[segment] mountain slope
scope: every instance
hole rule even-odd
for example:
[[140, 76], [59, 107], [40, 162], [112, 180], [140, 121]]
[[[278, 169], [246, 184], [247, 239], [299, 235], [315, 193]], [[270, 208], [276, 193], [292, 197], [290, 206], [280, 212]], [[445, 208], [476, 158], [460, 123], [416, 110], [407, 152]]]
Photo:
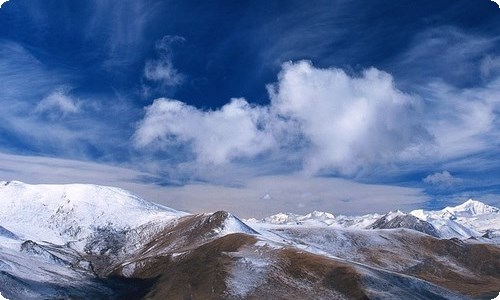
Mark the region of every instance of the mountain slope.
[[56, 244], [72, 243], [80, 249], [85, 246], [87, 239], [98, 229], [103, 229], [110, 227], [117, 231], [139, 226], [149, 222], [162, 221], [173, 219], [187, 214], [148, 202], [124, 190], [116, 188], [92, 185], [73, 184], [69, 185], [28, 185], [20, 182], [12, 181], [10, 182], [0, 182], [0, 212], [0, 223], [8, 230], [14, 232], [24, 239], [31, 239], [44, 241]]
[[489, 233], [490, 240], [496, 243], [500, 243], [500, 209], [485, 204], [474, 200], [469, 200], [460, 205], [453, 207], [447, 207], [441, 210], [433, 211], [415, 210], [409, 213], [420, 219], [428, 222], [434, 225], [440, 232], [440, 236], [447, 238], [455, 237], [464, 239], [472, 237], [477, 238]]
[[[316, 212], [306, 215], [267, 219], [285, 225], [277, 225], [255, 220], [245, 222], [226, 212], [191, 215], [148, 202], [120, 189], [91, 185], [30, 185], [17, 182], [1, 182], [0, 187], [0, 292], [9, 299], [166, 299], [298, 299], [463, 299], [493, 295], [500, 284], [500, 248], [495, 245], [466, 241], [440, 239], [418, 232], [429, 224], [411, 214], [392, 212], [383, 216], [374, 214], [360, 217], [335, 216], [328, 213]], [[470, 213], [475, 217], [495, 214], [474, 204], [453, 212], [458, 218]]]

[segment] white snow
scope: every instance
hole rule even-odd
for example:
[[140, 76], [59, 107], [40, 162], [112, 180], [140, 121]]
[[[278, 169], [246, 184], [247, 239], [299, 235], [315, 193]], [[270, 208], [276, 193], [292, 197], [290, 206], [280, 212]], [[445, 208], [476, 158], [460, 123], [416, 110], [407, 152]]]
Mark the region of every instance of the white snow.
[[[447, 207], [441, 210], [433, 211], [425, 211], [420, 209], [410, 212], [413, 216], [430, 223], [436, 228], [441, 238], [454, 238], [467, 239], [471, 237], [479, 238], [487, 232], [494, 238], [482, 240], [486, 242], [500, 243], [500, 209], [471, 199], [462, 204], [454, 207]], [[253, 227], [262, 227], [262, 224], [283, 225], [295, 225], [307, 227], [326, 227], [356, 229], [365, 229], [383, 216], [379, 214], [371, 214], [360, 216], [347, 216], [339, 215], [335, 216], [331, 213], [315, 211], [305, 215], [301, 215], [290, 213], [279, 213], [265, 218], [261, 220], [253, 219], [254, 218], [245, 220]], [[397, 210], [384, 215], [388, 222], [398, 216], [407, 214]]]
[[102, 186], [78, 184], [60, 185], [30, 185], [15, 181], [10, 182], [0, 182], [0, 225], [24, 239], [30, 239], [36, 241], [44, 241], [61, 245], [70, 242], [81, 242], [88, 238], [96, 228], [112, 226], [117, 230], [135, 227], [154, 221], [167, 221], [187, 214], [148, 202], [122, 189]]
[[132, 276], [134, 272], [136, 267], [136, 263], [129, 263], [125, 265], [124, 265], [122, 269], [122, 272], [123, 276], [127, 277], [131, 277]]
[[[13, 181], [0, 183], [0, 270], [21, 278], [42, 282], [60, 282], [69, 283], [89, 275], [89, 263], [74, 253], [80, 252], [98, 228], [110, 228], [114, 230], [127, 230], [127, 239], [124, 252], [131, 253], [138, 249], [155, 234], [187, 214], [148, 202], [126, 191], [116, 188], [93, 185], [74, 184], [66, 185], [31, 185]], [[220, 236], [235, 233], [254, 234], [258, 240], [252, 249], [241, 249], [237, 252], [226, 254], [232, 256], [234, 264], [227, 282], [230, 294], [239, 298], [247, 297], [266, 280], [273, 262], [269, 253], [274, 250], [290, 247], [332, 258], [353, 261], [360, 264], [367, 263], [370, 258], [363, 258], [363, 249], [379, 249], [389, 255], [379, 258], [379, 263], [395, 269], [415, 266], [420, 263], [418, 255], [410, 245], [416, 245], [422, 233], [404, 229], [384, 230], [365, 230], [383, 215], [376, 214], [350, 217], [317, 211], [304, 215], [282, 213], [271, 216], [262, 220], [250, 219], [246, 221], [250, 227], [231, 214], [224, 214], [223, 224], [213, 230]], [[434, 225], [443, 238], [459, 237], [465, 239], [471, 237], [479, 237], [486, 232], [500, 238], [500, 209], [470, 199], [463, 204], [436, 211], [413, 210], [411, 214]], [[137, 266], [129, 260], [124, 260], [122, 271], [124, 276], [132, 276]], [[62, 252], [46, 251], [48, 243], [59, 245], [71, 244], [71, 247], [55, 247]], [[384, 215], [388, 221], [405, 214], [399, 210]], [[456, 264], [443, 261], [438, 256], [437, 261], [449, 265], [458, 272], [462, 272]], [[172, 258], [180, 260], [185, 252], [171, 252]], [[20, 247], [27, 238], [38, 243], [25, 245], [22, 252]], [[174, 245], [170, 245], [161, 250], [168, 254]], [[401, 259], [396, 265], [392, 258], [397, 256]], [[105, 240], [98, 236], [98, 242]]]
[[234, 216], [230, 214], [228, 214], [228, 215], [221, 227], [219, 228], [213, 229], [222, 236], [225, 235], [236, 233], [243, 233], [254, 234], [255, 232], [247, 225]]
[[[273, 224], [301, 225], [316, 226], [327, 226], [331, 225], [335, 223], [335, 217], [332, 213], [318, 211], [314, 211], [305, 215], [299, 215], [291, 213], [280, 213], [273, 215], [261, 220], [261, 222]], [[249, 219], [246, 221], [253, 222], [260, 222], [254, 219]]]
[[253, 290], [265, 283], [268, 272], [270, 272], [271, 259], [266, 254], [266, 249], [262, 249], [262, 251], [252, 251], [248, 249], [243, 249], [238, 252], [228, 253], [227, 254], [234, 258], [230, 274], [226, 281], [228, 288], [228, 292], [232, 295], [244, 298]]
[[439, 231], [441, 237], [446, 238], [456, 237], [464, 239], [471, 237], [480, 237], [489, 230], [494, 237], [497, 233], [500, 237], [500, 209], [485, 204], [481, 202], [470, 199], [459, 206], [451, 207], [447, 207], [441, 210], [431, 211], [426, 211], [421, 209], [410, 212], [413, 216], [430, 223]]

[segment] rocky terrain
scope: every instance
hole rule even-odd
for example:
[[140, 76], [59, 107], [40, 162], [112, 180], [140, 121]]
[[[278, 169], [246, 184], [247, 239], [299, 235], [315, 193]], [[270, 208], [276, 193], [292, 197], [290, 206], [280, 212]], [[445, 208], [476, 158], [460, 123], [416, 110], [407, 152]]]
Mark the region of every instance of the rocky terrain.
[[314, 212], [305, 216], [284, 213], [259, 220], [242, 220], [224, 211], [207, 214], [189, 214], [151, 203], [120, 189], [93, 185], [30, 185], [19, 182], [0, 182], [0, 294], [9, 299], [332, 299], [490, 299], [498, 295], [500, 287], [500, 248], [498, 244], [500, 213], [498, 209], [473, 200], [438, 211], [391, 212], [385, 215], [370, 215], [357, 217], [337, 216], [330, 213]]

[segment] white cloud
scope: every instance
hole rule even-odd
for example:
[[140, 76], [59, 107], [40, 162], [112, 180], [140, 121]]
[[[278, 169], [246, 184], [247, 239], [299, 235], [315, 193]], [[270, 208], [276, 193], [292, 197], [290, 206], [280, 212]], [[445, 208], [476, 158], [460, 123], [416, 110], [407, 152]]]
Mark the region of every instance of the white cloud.
[[426, 183], [435, 185], [448, 187], [460, 182], [461, 182], [461, 180], [453, 176], [447, 171], [446, 170], [440, 173], [438, 172], [427, 176], [422, 181]]
[[8, 0], [0, 0], [0, 9], [1, 7], [4, 3], [8, 2]]
[[456, 158], [497, 148], [500, 137], [500, 125], [498, 121], [500, 109], [500, 100], [497, 96], [500, 92], [500, 78], [491, 82], [485, 87], [465, 89], [458, 89], [443, 83], [436, 83], [429, 85], [427, 97], [429, 111], [423, 123], [429, 131], [435, 138], [436, 144], [432, 151], [432, 155], [438, 160]]
[[340, 69], [321, 69], [313, 67], [309, 61], [284, 64], [277, 83], [268, 87], [271, 101], [267, 106], [251, 106], [243, 99], [235, 99], [218, 110], [204, 111], [175, 100], [159, 99], [146, 109], [146, 116], [139, 125], [134, 136], [135, 144], [141, 148], [153, 147], [168, 154], [170, 147], [188, 146], [198, 165], [197, 172], [210, 169], [202, 165], [225, 164], [241, 158], [269, 157], [288, 166], [291, 161], [300, 163], [291, 169], [304, 171], [310, 175], [329, 173], [360, 176], [378, 170], [388, 173], [392, 166], [409, 165], [424, 169], [435, 163], [464, 158], [477, 153], [495, 150], [500, 139], [500, 127], [498, 115], [500, 110], [500, 79], [490, 81], [486, 86], [467, 89], [459, 89], [439, 81], [433, 81], [422, 89], [422, 96], [406, 94], [396, 88], [392, 77], [388, 74], [373, 68], [365, 70], [360, 76], [350, 76]]
[[500, 9], [500, 1], [498, 0], [490, 0], [499, 6]]
[[146, 41], [144, 31], [152, 12], [156, 7], [141, 1], [129, 0], [114, 1], [106, 0], [90, 0], [85, 2], [92, 11], [89, 11], [87, 22], [84, 26], [85, 30], [83, 37], [92, 42], [99, 41], [100, 46], [107, 52], [107, 58], [102, 65], [107, 71], [114, 72], [122, 72], [129, 69], [130, 65], [137, 62], [142, 59], [141, 54]]
[[272, 109], [278, 114], [297, 121], [303, 134], [311, 143], [304, 158], [305, 168], [313, 173], [325, 168], [332, 168], [344, 174], [352, 174], [365, 166], [390, 163], [401, 159], [430, 136], [419, 124], [418, 102], [414, 98], [399, 91], [394, 85], [392, 77], [386, 73], [373, 68], [364, 71], [361, 77], [351, 77], [340, 69], [316, 69], [306, 60], [294, 64], [288, 63], [284, 65], [277, 84], [269, 88], [272, 102]]
[[430, 81], [441, 80], [450, 83], [461, 85], [467, 85], [476, 84], [477, 80], [481, 73], [480, 61], [489, 53], [497, 53], [497, 38], [483, 35], [472, 35], [455, 27], [449, 26], [443, 26], [441, 27], [431, 27], [427, 30], [422, 31], [413, 38], [412, 44], [407, 51], [401, 54], [395, 61], [396, 73], [403, 78], [409, 78], [410, 82], [408, 83], [416, 87], [422, 84], [426, 84]]
[[144, 75], [146, 79], [157, 82], [164, 86], [175, 86], [181, 84], [185, 77], [178, 70], [174, 68], [172, 60], [172, 47], [176, 44], [183, 42], [184, 38], [177, 36], [171, 36], [167, 35], [156, 43], [156, 47], [158, 58], [146, 61], [144, 71]]
[[234, 99], [219, 110], [211, 111], [203, 111], [175, 100], [162, 98], [154, 101], [154, 103], [146, 109], [146, 115], [136, 132], [134, 138], [137, 145], [144, 148], [148, 146], [167, 147], [185, 143], [190, 145], [199, 162], [209, 164], [223, 164], [237, 158], [251, 157], [275, 147], [275, 141], [268, 127], [269, 123], [267, 119], [268, 113], [266, 108], [252, 106], [242, 99]]
[[68, 89], [61, 88], [54, 91], [40, 101], [37, 105], [35, 109], [35, 113], [61, 114], [63, 116], [70, 114], [75, 114], [80, 112], [81, 108], [81, 103], [68, 95]]
[[219, 110], [203, 111], [174, 100], [159, 99], [146, 109], [146, 116], [137, 129], [134, 139], [139, 147], [153, 146], [157, 148], [188, 144], [199, 162], [221, 164], [239, 158], [250, 158], [274, 150], [285, 160], [299, 154], [306, 171], [313, 174], [324, 169], [332, 169], [343, 174], [353, 174], [366, 166], [384, 164], [404, 159], [418, 147], [429, 135], [419, 124], [416, 100], [396, 89], [389, 74], [373, 69], [366, 70], [360, 77], [351, 77], [339, 69], [318, 69], [313, 67], [309, 61], [284, 64], [277, 84], [269, 87], [272, 103], [267, 106], [251, 106], [243, 99], [234, 99]]

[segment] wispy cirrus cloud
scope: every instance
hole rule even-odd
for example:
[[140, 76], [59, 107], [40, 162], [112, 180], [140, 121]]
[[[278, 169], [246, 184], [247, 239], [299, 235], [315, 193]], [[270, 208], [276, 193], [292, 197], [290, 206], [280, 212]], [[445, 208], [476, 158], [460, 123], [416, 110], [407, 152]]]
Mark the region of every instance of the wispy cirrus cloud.
[[36, 106], [34, 110], [35, 113], [44, 114], [48, 114], [54, 117], [58, 115], [65, 116], [69, 114], [75, 114], [80, 112], [82, 108], [82, 103], [77, 100], [72, 98], [68, 93], [68, 88], [58, 88], [42, 99]]
[[179, 36], [172, 36], [168, 35], [157, 41], [156, 46], [157, 58], [148, 60], [146, 62], [144, 70], [144, 75], [147, 80], [156, 82], [163, 86], [174, 86], [182, 83], [184, 77], [173, 65], [173, 47], [177, 44], [185, 42], [185, 39]]
[[14, 151], [22, 151], [27, 153], [38, 152], [54, 155], [83, 158], [97, 153], [101, 155], [119, 145], [123, 144], [123, 133], [118, 133], [116, 127], [121, 125], [101, 116], [107, 113], [116, 114], [118, 110], [123, 110], [122, 103], [115, 101], [113, 106], [107, 106], [104, 112], [99, 101], [105, 102], [111, 100], [109, 95], [105, 95], [80, 97], [69, 88], [76, 82], [75, 75], [62, 68], [51, 68], [34, 56], [31, 52], [21, 45], [10, 41], [0, 40], [0, 76], [2, 80], [2, 87], [0, 91], [0, 104], [2, 108], [0, 112], [0, 145], [3, 150]]
[[424, 86], [431, 82], [439, 81], [459, 87], [472, 87], [495, 78], [494, 74], [497, 69], [495, 57], [499, 55], [498, 48], [500, 41], [497, 37], [489, 35], [473, 34], [464, 31], [454, 26], [439, 26], [430, 28], [418, 33], [412, 38], [410, 47], [393, 59], [393, 67], [395, 76], [408, 80], [407, 86], [418, 90], [419, 86]]
[[92, 13], [85, 18], [85, 31], [81, 34], [89, 41], [102, 43], [97, 51], [104, 51], [106, 58], [103, 62], [104, 68], [111, 72], [129, 70], [131, 65], [142, 58], [142, 48], [145, 42], [144, 32], [145, 32], [148, 18], [154, 10], [155, 5], [148, 5], [143, 2], [130, 0], [117, 1], [103, 0], [92, 0], [87, 3]]
[[[152, 184], [149, 180], [144, 179], [155, 175], [123, 167], [72, 160], [42, 157], [12, 155], [0, 153], [0, 180], [18, 180], [33, 184], [38, 183], [85, 183], [115, 186], [129, 190], [147, 199], [176, 209], [199, 213], [224, 209], [243, 217], [262, 217], [282, 211], [293, 211], [301, 213], [311, 212], [311, 207], [336, 213], [351, 214], [373, 213], [375, 204], [377, 212], [384, 212], [395, 209], [411, 209], [420, 207], [428, 198], [421, 189], [400, 187], [388, 185], [369, 185], [336, 178], [312, 178], [294, 174], [278, 176], [257, 176], [243, 182], [241, 186], [233, 187], [208, 183], [190, 183], [180, 186], [169, 186]], [[272, 195], [271, 199], [264, 195]]]

